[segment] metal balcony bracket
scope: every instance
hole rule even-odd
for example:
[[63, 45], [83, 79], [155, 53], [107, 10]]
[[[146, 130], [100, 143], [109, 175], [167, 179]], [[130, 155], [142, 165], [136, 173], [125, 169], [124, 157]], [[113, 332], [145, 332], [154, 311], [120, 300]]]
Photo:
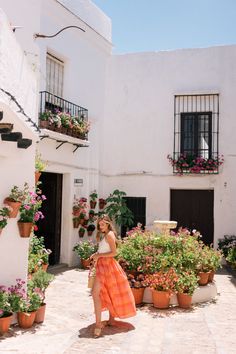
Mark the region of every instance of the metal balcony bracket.
[[46, 138], [49, 138], [49, 135], [43, 135], [45, 136], [40, 136], [40, 139], [41, 141]]
[[58, 143], [60, 144], [55, 148], [58, 149], [64, 144], [68, 142], [64, 141], [56, 140], [57, 144]]

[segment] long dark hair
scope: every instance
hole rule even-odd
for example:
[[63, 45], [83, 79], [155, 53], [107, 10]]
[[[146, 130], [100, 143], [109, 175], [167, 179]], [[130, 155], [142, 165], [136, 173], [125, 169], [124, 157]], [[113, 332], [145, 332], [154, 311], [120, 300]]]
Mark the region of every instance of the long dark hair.
[[97, 224], [97, 232], [96, 239], [98, 243], [100, 241], [102, 232], [101, 232], [99, 224], [100, 221], [104, 221], [107, 225], [108, 223], [108, 229], [113, 232], [116, 238], [117, 241], [117, 234], [114, 226], [111, 219], [110, 218], [107, 214], [102, 215], [99, 219], [98, 217]]

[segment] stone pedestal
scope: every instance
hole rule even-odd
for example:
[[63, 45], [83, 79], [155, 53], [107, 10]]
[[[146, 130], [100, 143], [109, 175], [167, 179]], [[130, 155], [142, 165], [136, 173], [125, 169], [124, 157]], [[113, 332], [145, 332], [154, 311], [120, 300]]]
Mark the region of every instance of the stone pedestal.
[[155, 229], [156, 227], [160, 233], [163, 234], [169, 235], [171, 229], [175, 229], [177, 226], [177, 222], [175, 221], [156, 220], [155, 220], [153, 224]]

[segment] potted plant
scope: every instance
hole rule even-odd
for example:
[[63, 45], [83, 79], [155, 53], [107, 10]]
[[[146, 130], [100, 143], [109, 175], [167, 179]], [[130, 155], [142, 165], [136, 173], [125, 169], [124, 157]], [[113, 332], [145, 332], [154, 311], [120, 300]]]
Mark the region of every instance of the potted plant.
[[49, 257], [52, 252], [50, 249], [43, 248], [40, 255], [41, 257], [42, 264], [41, 267], [42, 265], [42, 269], [45, 273], [46, 272], [49, 264]]
[[80, 227], [79, 231], [78, 234], [79, 232], [79, 237], [82, 238], [83, 238], [86, 230], [84, 227]]
[[178, 275], [178, 279], [176, 285], [178, 303], [181, 308], [189, 308], [191, 305], [192, 300], [192, 296], [195, 290], [198, 286], [198, 278], [194, 272], [190, 270], [188, 271], [183, 271], [179, 274]]
[[102, 198], [99, 198], [99, 208], [100, 210], [104, 208], [106, 204], [106, 199]]
[[46, 198], [44, 195], [40, 195], [34, 192], [30, 192], [29, 189], [28, 189], [24, 200], [20, 207], [20, 219], [18, 220], [18, 224], [19, 232], [21, 237], [29, 237], [34, 223], [38, 221], [39, 219], [43, 219], [44, 217], [41, 211], [39, 211], [40, 207], [41, 207], [42, 203]]
[[214, 276], [217, 269], [222, 267], [221, 262], [222, 258], [222, 254], [221, 251], [214, 250], [212, 247], [209, 247], [208, 252], [209, 265], [210, 273], [208, 278], [208, 282], [212, 282], [214, 280]]
[[145, 281], [145, 276], [142, 274], [135, 276], [132, 274], [128, 274], [127, 279], [128, 277], [129, 284], [131, 288], [135, 300], [135, 304], [138, 305], [142, 303], [143, 302], [143, 298], [145, 287], [149, 286], [148, 285], [147, 281]]
[[3, 206], [0, 210], [0, 236], [2, 231], [5, 226], [6, 228], [8, 218], [9, 218], [10, 213], [12, 210], [12, 208], [7, 205]]
[[89, 224], [87, 228], [87, 230], [88, 236], [92, 236], [93, 233], [95, 229], [96, 228], [94, 224]]
[[89, 209], [89, 221], [94, 221], [95, 213], [95, 211], [91, 209], [90, 211]]
[[37, 151], [36, 153], [35, 160], [35, 184], [37, 184], [42, 172], [46, 169], [47, 165], [47, 163], [43, 162], [42, 158], [41, 157], [41, 153], [40, 155]]
[[54, 118], [53, 117], [53, 113], [49, 110], [46, 110], [39, 115], [40, 125], [41, 128], [46, 129], [49, 127], [50, 119]]
[[133, 214], [129, 208], [128, 208], [124, 199], [126, 195], [126, 193], [122, 191], [116, 190], [106, 199], [107, 205], [105, 209], [104, 208], [104, 213], [108, 215], [111, 219], [115, 221], [116, 225], [119, 227], [122, 225], [128, 227], [132, 226], [133, 224]]
[[80, 224], [80, 218], [78, 216], [74, 216], [73, 219], [73, 228], [78, 228]]
[[39, 270], [38, 272], [33, 275], [32, 280], [30, 280], [28, 284], [28, 288], [31, 289], [31, 292], [35, 292], [39, 295], [41, 300], [39, 308], [38, 308], [36, 313], [35, 320], [36, 323], [40, 323], [44, 322], [46, 306], [45, 299], [45, 293], [47, 288], [54, 278], [54, 275], [47, 273], [43, 270]]
[[210, 262], [209, 247], [204, 245], [200, 245], [201, 248], [200, 249], [198, 257], [197, 272], [198, 270], [199, 282], [198, 280], [199, 285], [206, 285], [208, 282], [211, 269]]
[[1, 335], [7, 332], [9, 329], [12, 318], [12, 309], [9, 300], [9, 296], [10, 294], [8, 288], [4, 286], [0, 286], [0, 333]]
[[89, 197], [90, 197], [90, 207], [91, 209], [95, 209], [96, 207], [98, 195], [96, 191], [95, 191], [91, 193]]
[[154, 307], [161, 308], [161, 309], [170, 307], [169, 306], [170, 298], [171, 294], [175, 292], [176, 286], [177, 280], [178, 282], [178, 277], [174, 269], [172, 268], [171, 268], [167, 271], [161, 271], [157, 273], [155, 273], [151, 275], [147, 275], [146, 279], [149, 284], [149, 286], [153, 291], [152, 290], [153, 303]]
[[232, 245], [232, 249], [231, 247], [226, 258], [227, 262], [229, 262], [229, 263], [232, 268], [232, 269], [236, 269], [236, 242], [233, 247]]
[[25, 197], [28, 187], [27, 183], [25, 183], [24, 186], [25, 187], [21, 190], [18, 186], [14, 186], [11, 190], [11, 191], [8, 197], [4, 199], [4, 204], [6, 204], [11, 207], [12, 210], [11, 210], [9, 214], [9, 218], [15, 218], [17, 215], [22, 202], [25, 198]]
[[73, 250], [80, 258], [80, 259], [84, 269], [88, 267], [90, 262], [89, 257], [97, 251], [98, 247], [93, 242], [89, 241], [83, 241], [78, 243], [74, 246]]
[[79, 199], [75, 199], [73, 205], [73, 216], [78, 217], [79, 217], [80, 220], [84, 219], [85, 215], [86, 217], [87, 207], [87, 199], [85, 198], [81, 198]]
[[195, 156], [191, 154], [180, 154], [180, 155], [175, 158], [174, 158], [170, 155], [167, 156], [168, 159], [170, 163], [173, 167], [175, 172], [181, 175], [184, 173], [199, 173], [203, 172], [208, 173], [212, 173], [217, 172], [219, 167], [223, 164], [224, 160], [223, 155], [209, 158], [204, 158], [200, 156]]

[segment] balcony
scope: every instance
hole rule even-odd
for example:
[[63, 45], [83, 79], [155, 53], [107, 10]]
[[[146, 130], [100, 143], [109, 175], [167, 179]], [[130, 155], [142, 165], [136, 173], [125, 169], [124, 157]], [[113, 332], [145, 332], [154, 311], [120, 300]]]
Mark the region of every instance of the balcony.
[[[75, 138], [70, 140], [74, 143], [78, 139], [85, 141], [88, 139], [88, 134], [90, 127], [88, 120], [88, 110], [64, 99], [60, 97], [54, 95], [46, 91], [40, 91], [40, 96], [39, 127], [40, 125], [41, 130], [53, 131], [61, 134], [58, 138], [58, 142], [71, 142], [64, 139], [59, 138], [63, 135]], [[55, 135], [56, 134], [52, 134], [53, 139], [56, 140]], [[41, 137], [47, 137], [46, 135]]]

